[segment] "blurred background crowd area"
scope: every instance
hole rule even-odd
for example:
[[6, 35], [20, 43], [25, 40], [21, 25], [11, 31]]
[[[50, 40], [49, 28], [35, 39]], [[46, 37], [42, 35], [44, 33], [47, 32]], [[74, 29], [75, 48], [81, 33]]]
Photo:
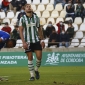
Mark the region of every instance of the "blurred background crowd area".
[[0, 20], [1, 24], [0, 25], [0, 30], [4, 30], [5, 31], [10, 32], [11, 38], [15, 39], [17, 42], [15, 49], [16, 48], [22, 48], [22, 42], [19, 35], [19, 21], [20, 17], [24, 15], [25, 14], [24, 9], [25, 4], [27, 3], [31, 4], [32, 9], [35, 14], [40, 18], [40, 27], [43, 31], [42, 35], [44, 35], [45, 47], [45, 48], [50, 47], [48, 48], [53, 48], [60, 47], [58, 48], [67, 47], [84, 47], [85, 45], [85, 4], [85, 0], [0, 0]]

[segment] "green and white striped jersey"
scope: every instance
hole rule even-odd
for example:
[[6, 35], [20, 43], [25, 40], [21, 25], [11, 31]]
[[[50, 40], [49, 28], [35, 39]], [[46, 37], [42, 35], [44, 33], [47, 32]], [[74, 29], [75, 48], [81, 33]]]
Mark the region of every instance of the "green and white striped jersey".
[[38, 30], [40, 23], [40, 21], [37, 15], [33, 14], [31, 18], [27, 17], [29, 16], [23, 15], [20, 19], [19, 26], [22, 26], [23, 28], [23, 32], [24, 38], [26, 42], [34, 43], [39, 41]]

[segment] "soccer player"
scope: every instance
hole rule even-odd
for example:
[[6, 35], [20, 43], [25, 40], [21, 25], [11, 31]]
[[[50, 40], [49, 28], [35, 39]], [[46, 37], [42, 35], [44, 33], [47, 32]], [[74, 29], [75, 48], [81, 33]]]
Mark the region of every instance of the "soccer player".
[[9, 39], [10, 38], [10, 34], [4, 31], [0, 30], [0, 49], [4, 47], [5, 43], [5, 41]]
[[3, 47], [7, 48], [11, 48], [16, 46], [16, 40], [12, 39], [10, 39], [10, 34], [7, 32], [0, 30], [0, 51]]
[[[25, 50], [26, 55], [27, 53], [28, 59], [28, 66], [30, 73], [31, 76], [29, 80], [31, 81], [35, 80], [35, 76], [37, 80], [38, 79], [40, 78], [40, 77], [38, 69], [39, 68], [41, 64], [42, 54], [42, 48], [46, 47], [45, 46], [45, 42], [44, 44], [43, 40], [40, 40], [39, 37], [43, 38], [41, 37], [43, 36], [39, 36], [38, 33], [39, 32], [41, 32], [39, 19], [37, 15], [32, 12], [32, 9], [30, 4], [26, 4], [25, 6], [25, 10], [26, 14], [21, 17], [19, 23], [19, 30], [21, 39], [23, 43], [23, 47]], [[34, 69], [33, 60], [33, 54], [31, 53], [35, 52], [36, 56], [36, 65]]]

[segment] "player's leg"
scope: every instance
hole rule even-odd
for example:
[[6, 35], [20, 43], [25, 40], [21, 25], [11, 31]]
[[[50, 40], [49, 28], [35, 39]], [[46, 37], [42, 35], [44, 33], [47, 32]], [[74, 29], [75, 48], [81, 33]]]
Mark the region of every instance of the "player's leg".
[[4, 47], [5, 43], [4, 42], [0, 42], [0, 50]]
[[0, 79], [1, 82], [3, 80], [1, 76]]
[[0, 50], [4, 47], [5, 43], [5, 41], [4, 43], [0, 37]]
[[39, 79], [40, 77], [38, 70], [41, 65], [42, 53], [42, 48], [40, 42], [37, 42], [35, 45], [35, 51], [34, 51], [36, 55], [36, 64], [35, 69], [36, 79]]
[[35, 80], [34, 76], [35, 78], [34, 68], [33, 61], [33, 57], [32, 52], [28, 52], [26, 53], [28, 57], [28, 67], [31, 77], [29, 80], [31, 81]]
[[42, 51], [40, 50], [36, 50], [35, 52], [37, 59], [36, 57], [36, 62], [35, 71], [39, 71], [38, 70], [41, 64], [42, 55]]
[[35, 53], [37, 58], [36, 59], [36, 60], [35, 73], [36, 79], [39, 79], [40, 78], [39, 71], [38, 70], [41, 65], [42, 53], [42, 51], [40, 50], [36, 50]]

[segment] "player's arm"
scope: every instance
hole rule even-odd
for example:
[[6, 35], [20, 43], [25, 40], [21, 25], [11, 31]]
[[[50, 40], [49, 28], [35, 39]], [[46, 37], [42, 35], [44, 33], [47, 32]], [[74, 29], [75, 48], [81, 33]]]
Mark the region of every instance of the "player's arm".
[[22, 25], [22, 19], [20, 19], [19, 26], [19, 32], [21, 40], [22, 40], [24, 50], [25, 48], [26, 50], [28, 46], [24, 39], [23, 30], [24, 29]]
[[38, 16], [36, 16], [37, 18], [36, 17], [37, 21], [36, 25], [38, 29], [38, 33], [40, 40], [43, 40], [44, 38], [43, 33], [42, 26], [40, 26], [40, 20]]
[[43, 33], [42, 26], [40, 26], [40, 20], [37, 16], [37, 23], [36, 24], [38, 29], [38, 33], [42, 47], [43, 49], [45, 46]]
[[21, 26], [19, 26], [19, 30], [20, 36], [21, 39], [23, 44], [23, 48], [26, 49], [28, 48], [28, 46], [24, 39], [23, 32], [23, 27]]
[[22, 41], [23, 44], [25, 42], [23, 34], [23, 27], [21, 26], [19, 26], [19, 29], [20, 37]]
[[2, 36], [0, 38], [0, 42], [2, 42], [9, 39], [10, 37], [10, 35], [5, 32], [0, 31], [0, 32]]
[[41, 27], [40, 26], [38, 29], [38, 32], [40, 40], [42, 47], [43, 49], [45, 46], [44, 40], [43, 31]]
[[44, 39], [42, 27], [41, 25], [38, 29], [38, 32], [40, 40], [43, 40]]
[[2, 38], [0, 38], [0, 42], [2, 42]]
[[44, 27], [40, 26], [40, 20], [37, 16], [37, 22], [38, 32], [40, 40], [42, 47], [43, 49], [45, 47], [44, 38], [43, 32], [43, 28]]

